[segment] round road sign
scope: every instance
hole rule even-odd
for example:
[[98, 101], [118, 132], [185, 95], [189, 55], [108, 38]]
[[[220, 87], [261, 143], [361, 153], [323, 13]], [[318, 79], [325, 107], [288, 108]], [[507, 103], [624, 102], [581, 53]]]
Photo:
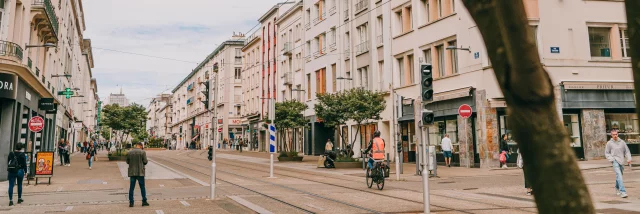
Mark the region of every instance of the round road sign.
[[218, 128], [218, 132], [221, 133], [223, 130], [223, 128]]
[[469, 105], [465, 104], [464, 104], [460, 106], [458, 110], [459, 115], [463, 118], [469, 118], [472, 114], [472, 109]]
[[29, 129], [33, 132], [40, 132], [44, 127], [44, 122], [43, 118], [39, 116], [35, 116], [30, 119], [28, 123]]

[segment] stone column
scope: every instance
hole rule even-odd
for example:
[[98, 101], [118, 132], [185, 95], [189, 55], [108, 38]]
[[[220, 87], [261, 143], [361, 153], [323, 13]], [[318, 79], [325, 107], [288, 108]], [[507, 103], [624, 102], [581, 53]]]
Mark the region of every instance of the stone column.
[[606, 126], [604, 110], [602, 109], [583, 109], [581, 121], [582, 125], [582, 141], [583, 147], [585, 151], [585, 159], [589, 160], [596, 159], [600, 159], [604, 158], [604, 153], [607, 140]]
[[495, 108], [490, 107], [487, 99], [486, 99], [486, 90], [476, 90], [477, 125], [476, 127], [477, 141], [477, 148], [479, 155], [481, 168], [499, 167], [499, 131], [497, 113]]
[[460, 167], [465, 167], [469, 168], [473, 166], [474, 162], [474, 151], [473, 132], [472, 119], [470, 118], [465, 119], [460, 116], [457, 117], [458, 130], [458, 134], [457, 138], [460, 145], [459, 147]]

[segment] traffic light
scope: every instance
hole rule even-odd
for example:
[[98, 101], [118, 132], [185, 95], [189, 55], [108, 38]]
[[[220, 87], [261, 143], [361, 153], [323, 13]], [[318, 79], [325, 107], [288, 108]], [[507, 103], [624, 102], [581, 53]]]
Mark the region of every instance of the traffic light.
[[402, 153], [402, 143], [400, 142], [398, 142], [396, 148], [397, 148], [397, 152], [400, 153]]
[[211, 161], [212, 161], [213, 147], [211, 146], [209, 146], [208, 151], [208, 160]]
[[203, 102], [205, 106], [205, 109], [208, 110], [209, 108], [209, 83], [210, 82], [206, 81], [202, 83], [205, 86], [203, 91], [202, 92], [204, 95], [204, 99], [200, 101]]
[[423, 110], [422, 113], [422, 124], [425, 125], [430, 125], [434, 123], [435, 116], [434, 115], [433, 111], [425, 110]]
[[422, 102], [429, 102], [433, 101], [433, 80], [432, 65], [430, 64], [422, 64], [420, 65], [421, 75], [421, 94]]

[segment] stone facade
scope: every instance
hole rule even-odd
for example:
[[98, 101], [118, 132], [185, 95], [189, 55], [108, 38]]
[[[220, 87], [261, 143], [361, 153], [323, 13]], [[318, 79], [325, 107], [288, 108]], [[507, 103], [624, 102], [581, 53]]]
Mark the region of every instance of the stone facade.
[[582, 109], [582, 139], [583, 145], [585, 152], [585, 159], [589, 160], [596, 159], [601, 159], [604, 157], [604, 153], [607, 139], [605, 116], [604, 110], [600, 109]]
[[473, 167], [474, 161], [474, 153], [473, 130], [473, 123], [472, 125], [473, 120], [470, 118], [465, 119], [460, 116], [457, 117], [458, 131], [458, 141], [460, 144], [459, 148], [460, 166], [468, 168]]
[[499, 144], [499, 133], [497, 113], [496, 108], [492, 108], [486, 98], [486, 90], [477, 90], [475, 95], [476, 97], [477, 119], [476, 131], [477, 139], [477, 144], [480, 161], [480, 167], [484, 168], [499, 167], [499, 156], [498, 152]]

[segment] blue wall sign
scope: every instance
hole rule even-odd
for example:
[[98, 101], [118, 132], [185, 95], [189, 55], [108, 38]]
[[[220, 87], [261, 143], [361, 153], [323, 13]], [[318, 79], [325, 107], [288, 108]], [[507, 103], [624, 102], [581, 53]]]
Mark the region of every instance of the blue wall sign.
[[480, 53], [479, 52], [475, 52], [474, 55], [474, 59], [478, 59], [480, 55]]
[[552, 47], [550, 48], [551, 52], [552, 53], [560, 53], [560, 48], [558, 47]]

